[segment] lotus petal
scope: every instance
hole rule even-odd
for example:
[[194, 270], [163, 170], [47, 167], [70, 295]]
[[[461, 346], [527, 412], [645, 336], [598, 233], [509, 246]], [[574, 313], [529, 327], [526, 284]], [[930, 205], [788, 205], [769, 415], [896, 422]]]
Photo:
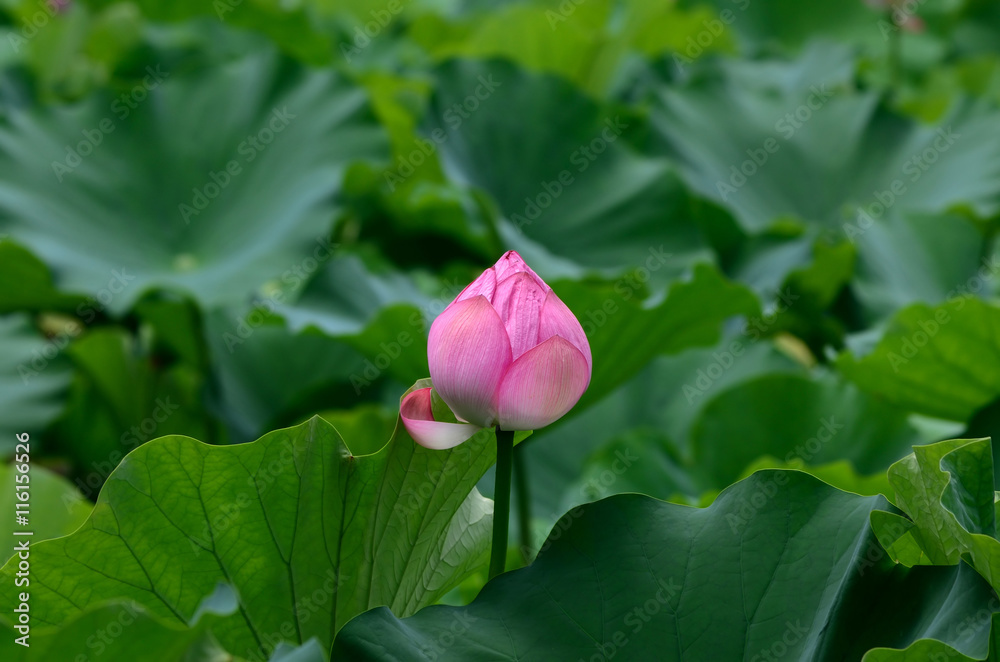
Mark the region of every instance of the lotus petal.
[[588, 368], [592, 370], [592, 358], [590, 346], [585, 333], [579, 321], [572, 312], [553, 291], [549, 291], [542, 307], [539, 334], [539, 341], [544, 341], [553, 336], [560, 336], [578, 348], [587, 360]]
[[509, 338], [500, 317], [485, 296], [479, 295], [452, 304], [432, 323], [428, 338], [428, 362], [434, 388], [457, 416], [480, 427], [489, 427], [495, 423], [497, 415], [497, 392], [500, 382], [513, 360]]
[[412, 392], [405, 396], [400, 406], [400, 414], [406, 430], [417, 443], [429, 449], [440, 450], [452, 448], [469, 439], [482, 428], [469, 424], [438, 422], [433, 419], [431, 403], [431, 388], [424, 388]]
[[532, 430], [542, 428], [563, 416], [574, 406], [589, 385], [590, 369], [583, 353], [567, 340], [558, 336], [554, 336], [527, 352], [511, 364], [500, 386], [499, 395], [499, 424], [503, 430]]
[[493, 305], [504, 324], [509, 338], [514, 361], [539, 343], [539, 327], [542, 308], [547, 293], [527, 273], [519, 272], [498, 283]]

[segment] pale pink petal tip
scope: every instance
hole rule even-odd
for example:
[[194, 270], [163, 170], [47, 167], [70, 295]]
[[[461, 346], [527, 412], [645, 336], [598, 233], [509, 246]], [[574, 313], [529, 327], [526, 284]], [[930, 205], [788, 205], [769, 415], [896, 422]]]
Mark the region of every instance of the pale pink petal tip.
[[495, 264], [491, 270], [495, 272], [495, 277], [498, 284], [507, 278], [518, 273], [526, 273], [533, 279], [538, 286], [547, 291], [551, 289], [537, 273], [526, 263], [516, 251], [507, 251]]
[[402, 399], [400, 410], [401, 417], [407, 431], [417, 444], [433, 450], [443, 450], [455, 447], [467, 440], [482, 428], [469, 424], [437, 422], [433, 418], [431, 403], [431, 388], [425, 388], [411, 392]]

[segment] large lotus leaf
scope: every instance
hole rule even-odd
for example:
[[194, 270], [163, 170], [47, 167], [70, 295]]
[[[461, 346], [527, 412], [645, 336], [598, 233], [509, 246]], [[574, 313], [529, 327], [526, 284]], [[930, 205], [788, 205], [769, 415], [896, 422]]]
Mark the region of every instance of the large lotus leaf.
[[332, 73], [303, 69], [265, 49], [239, 60], [187, 71], [150, 70], [143, 83], [121, 98], [98, 92], [79, 104], [9, 113], [0, 129], [0, 231], [6, 232], [53, 267], [61, 290], [97, 296], [113, 314], [123, 312], [148, 289], [179, 289], [205, 306], [244, 300], [263, 282], [297, 266], [325, 244], [343, 171], [354, 160], [386, 157], [387, 140], [372, 118], [363, 92]]
[[21, 433], [40, 434], [62, 410], [62, 397], [70, 381], [70, 372], [63, 351], [74, 336], [66, 333], [44, 338], [37, 333], [24, 314], [0, 316], [0, 386], [0, 409], [4, 412], [0, 425], [0, 453], [7, 455], [14, 449], [15, 435]]
[[[389, 443], [375, 454], [355, 456], [331, 424], [315, 418], [298, 426], [269, 433], [256, 442], [233, 446], [209, 446], [187, 437], [163, 437], [134, 450], [110, 476], [88, 521], [72, 535], [32, 546], [30, 573], [32, 621], [37, 627], [63, 624], [89, 606], [109, 599], [135, 600], [159, 618], [189, 623], [200, 601], [219, 581], [233, 585], [239, 597], [240, 610], [211, 628], [225, 649], [241, 656], [270, 651], [280, 639], [299, 644], [315, 636], [326, 647], [343, 624], [367, 608], [385, 604], [404, 616], [434, 602], [486, 560], [493, 504], [474, 491], [474, 484], [495, 458], [493, 435], [487, 430], [451, 451], [430, 451], [414, 444], [400, 424]], [[16, 601], [13, 561], [0, 571], [5, 578], [0, 596], [8, 614]]]
[[937, 125], [928, 126], [884, 110], [876, 93], [851, 88], [854, 67], [849, 49], [816, 44], [795, 61], [771, 60], [752, 62], [725, 59], [704, 63], [697, 74], [677, 83], [654, 86], [652, 123], [667, 153], [678, 160], [685, 179], [700, 193], [727, 206], [747, 230], [760, 232], [787, 215], [853, 239], [884, 217], [902, 214], [943, 212], [958, 204], [984, 217], [996, 212], [1000, 203], [1000, 135], [993, 129], [1000, 116], [989, 104], [958, 103]]
[[667, 160], [642, 156], [626, 143], [646, 130], [644, 121], [616, 107], [596, 103], [565, 81], [552, 76], [529, 73], [506, 61], [450, 60], [435, 70], [435, 87], [423, 125], [424, 141], [436, 152], [449, 179], [490, 193], [503, 216], [500, 234], [508, 248], [518, 249], [530, 264], [572, 277], [588, 269], [615, 273], [645, 264], [652, 282], [662, 284], [697, 261], [714, 258], [696, 220], [701, 211]]
[[[843, 493], [799, 472], [762, 471], [726, 490], [710, 508], [700, 509], [660, 502], [642, 495], [618, 495], [572, 511], [559, 522], [532, 566], [494, 578], [467, 607], [433, 606], [402, 620], [383, 608], [360, 615], [339, 632], [334, 648], [334, 659], [383, 660], [388, 651], [399, 661], [458, 660], [609, 659], [612, 654], [635, 660], [738, 660], [742, 659], [855, 660], [875, 646], [903, 648], [923, 638], [935, 638], [978, 660], [989, 652], [990, 614], [1000, 609], [987, 584], [968, 567], [907, 568], [896, 566], [883, 554], [868, 524], [869, 513], [889, 507], [884, 499]], [[978, 619], [988, 627], [957, 629]]]
[[[906, 409], [955, 421], [966, 421], [976, 410], [993, 401], [1000, 393], [1000, 373], [991, 367], [1000, 363], [1000, 309], [974, 298], [967, 290], [946, 303], [935, 306], [919, 304], [906, 308], [896, 316], [874, 350], [860, 358], [846, 352], [836, 361], [840, 371], [864, 390]], [[980, 278], [977, 289], [984, 284]]]

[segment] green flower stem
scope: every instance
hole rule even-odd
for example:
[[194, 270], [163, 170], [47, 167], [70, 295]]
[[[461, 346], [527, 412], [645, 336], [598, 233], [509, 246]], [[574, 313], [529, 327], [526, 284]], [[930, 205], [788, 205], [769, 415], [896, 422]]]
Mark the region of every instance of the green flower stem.
[[505, 567], [509, 520], [511, 483], [514, 445], [514, 431], [502, 431], [498, 426], [496, 430], [497, 450], [497, 460], [495, 476], [493, 527], [489, 573], [490, 579], [505, 571]]
[[521, 555], [525, 564], [529, 563], [532, 546], [531, 525], [531, 498], [526, 465], [524, 455], [526, 447], [523, 443], [520, 450], [515, 450], [513, 459], [514, 463], [514, 489], [516, 494]]

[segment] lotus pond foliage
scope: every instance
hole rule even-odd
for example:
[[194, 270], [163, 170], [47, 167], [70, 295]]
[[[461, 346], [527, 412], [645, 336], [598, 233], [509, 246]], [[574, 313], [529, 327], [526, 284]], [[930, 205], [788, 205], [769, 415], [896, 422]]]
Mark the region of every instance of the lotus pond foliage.
[[0, 5], [0, 507], [0, 660], [15, 662], [167, 661], [304, 662], [855, 660], [885, 662], [1000, 661], [1000, 535], [997, 531], [1000, 422], [1000, 10], [989, 0], [859, 0], [823, 4], [713, 0], [330, 1], [11, 0]]

